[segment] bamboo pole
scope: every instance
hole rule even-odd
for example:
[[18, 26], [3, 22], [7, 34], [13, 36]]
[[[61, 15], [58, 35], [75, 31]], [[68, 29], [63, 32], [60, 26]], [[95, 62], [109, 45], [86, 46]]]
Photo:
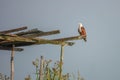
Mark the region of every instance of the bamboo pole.
[[62, 68], [64, 55], [64, 45], [61, 45], [61, 49], [60, 58], [60, 69], [59, 76], [59, 80], [63, 79], [62, 78]]
[[10, 75], [11, 79], [12, 80], [14, 80], [14, 49], [15, 45], [13, 43], [12, 47], [11, 58], [11, 77]]
[[43, 80], [43, 75], [44, 77], [43, 72], [43, 67], [44, 59], [42, 55], [40, 58], [40, 67], [39, 76], [39, 80]]

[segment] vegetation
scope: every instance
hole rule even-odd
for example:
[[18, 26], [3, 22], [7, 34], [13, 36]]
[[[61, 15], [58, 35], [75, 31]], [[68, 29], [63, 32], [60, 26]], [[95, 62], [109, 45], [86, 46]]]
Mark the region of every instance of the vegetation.
[[[62, 65], [64, 64], [59, 61], [56, 61], [53, 66], [52, 68], [51, 65], [50, 65], [52, 61], [53, 60], [44, 60], [45, 59], [41, 58], [43, 60], [40, 60], [37, 58], [36, 60], [32, 62], [32, 63], [36, 69], [35, 73], [36, 77], [36, 80], [70, 80], [70, 79], [74, 80], [78, 79], [76, 80], [83, 80], [85, 79], [81, 77], [79, 72], [78, 70], [78, 74], [77, 78], [73, 75], [75, 74], [70, 75], [69, 73], [63, 74], [64, 73], [60, 74], [60, 65]], [[24, 79], [26, 80], [32, 80], [30, 76], [29, 74], [29, 76]], [[40, 73], [41, 70], [39, 69], [44, 69], [42, 71], [42, 75], [40, 74], [41, 72]], [[43, 61], [43, 63], [41, 66], [41, 61]], [[43, 66], [43, 68], [39, 68], [42, 66]], [[61, 78], [60, 76], [61, 74]], [[35, 80], [34, 78], [33, 80]]]
[[5, 75], [1, 73], [0, 74], [0, 80], [10, 80], [9, 76], [8, 78], [7, 75]]
[[[35, 66], [36, 70], [36, 74], [35, 72], [36, 78], [36, 80], [70, 80], [71, 78], [70, 79], [70, 74], [68, 73], [64, 74], [62, 73], [63, 69], [62, 70], [63, 62], [64, 48], [65, 44], [62, 44], [61, 46], [60, 61], [55, 62], [53, 67], [50, 66], [50, 62], [51, 64], [52, 60], [44, 60], [44, 59], [42, 55], [39, 62], [39, 59], [37, 59], [31, 63]], [[81, 77], [79, 72], [78, 70], [78, 75], [77, 79], [76, 79], [74, 75], [73, 76], [72, 80], [79, 80], [83, 80], [85, 79]], [[29, 75], [26, 79], [25, 77], [25, 80], [31, 80], [31, 78]]]

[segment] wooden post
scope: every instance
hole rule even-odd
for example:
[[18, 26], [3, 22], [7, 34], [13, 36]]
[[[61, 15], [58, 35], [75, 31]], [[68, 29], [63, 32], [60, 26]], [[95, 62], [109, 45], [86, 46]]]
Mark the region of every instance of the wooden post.
[[61, 49], [60, 58], [60, 71], [59, 76], [59, 80], [61, 80], [62, 76], [62, 68], [64, 55], [64, 45], [61, 45]]
[[43, 80], [43, 75], [44, 77], [43, 72], [43, 67], [44, 59], [42, 55], [40, 58], [40, 67], [39, 76], [39, 80]]
[[9, 80], [14, 80], [14, 49], [15, 45], [13, 43], [12, 47], [11, 58], [11, 74], [10, 78], [12, 79]]

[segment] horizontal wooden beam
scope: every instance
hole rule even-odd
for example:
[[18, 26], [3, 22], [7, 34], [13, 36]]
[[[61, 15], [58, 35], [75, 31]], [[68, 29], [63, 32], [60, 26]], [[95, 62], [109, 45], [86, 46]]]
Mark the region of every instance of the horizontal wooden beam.
[[66, 45], [71, 46], [75, 43], [74, 42], [70, 42], [60, 41], [54, 41], [45, 39], [41, 39], [35, 38], [31, 40], [37, 41], [34, 43], [39, 45], [40, 44], [48, 44], [61, 45]]
[[[0, 46], [0, 50], [12, 50], [12, 48], [10, 47], [6, 47]], [[14, 48], [15, 51], [20, 51], [18, 52], [25, 50], [22, 48]]]
[[14, 32], [23, 30], [27, 29], [27, 26], [23, 26], [25, 27], [21, 27], [19, 28], [13, 29], [2, 31], [0, 31], [0, 34], [5, 34]]
[[81, 36], [79, 35], [77, 36], [68, 37], [64, 38], [54, 39], [51, 41], [64, 41], [75, 40], [79, 40], [84, 38], [86, 36]]

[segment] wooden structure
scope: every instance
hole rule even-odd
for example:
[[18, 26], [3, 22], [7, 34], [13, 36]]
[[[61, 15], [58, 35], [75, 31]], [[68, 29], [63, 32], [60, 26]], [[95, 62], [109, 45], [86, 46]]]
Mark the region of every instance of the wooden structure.
[[44, 74], [43, 76], [43, 71], [44, 59], [42, 55], [40, 58], [40, 63], [39, 76], [39, 80], [43, 80]]
[[[27, 26], [23, 26], [25, 27], [22, 27], [14, 29], [4, 31], [0, 31], [0, 50], [9, 50], [13, 51], [11, 53], [11, 77], [10, 75], [11, 79], [12, 80], [14, 80], [14, 51], [21, 51], [25, 50], [22, 48], [20, 48], [18, 47], [25, 46], [35, 45], [46, 44], [63, 45], [61, 46], [66, 45], [71, 46], [75, 43], [73, 42], [66, 42], [70, 40], [75, 40], [82, 39], [85, 37], [83, 36], [76, 36], [64, 38], [54, 39], [50, 40], [48, 39], [38, 38], [38, 37], [51, 35], [60, 33], [60, 31], [59, 30], [55, 30], [46, 32], [36, 29], [35, 29], [24, 31], [21, 30], [26, 30], [27, 28]], [[60, 61], [62, 62], [63, 59], [61, 57]], [[62, 53], [62, 51], [60, 52]], [[60, 55], [62, 56], [62, 54]]]

